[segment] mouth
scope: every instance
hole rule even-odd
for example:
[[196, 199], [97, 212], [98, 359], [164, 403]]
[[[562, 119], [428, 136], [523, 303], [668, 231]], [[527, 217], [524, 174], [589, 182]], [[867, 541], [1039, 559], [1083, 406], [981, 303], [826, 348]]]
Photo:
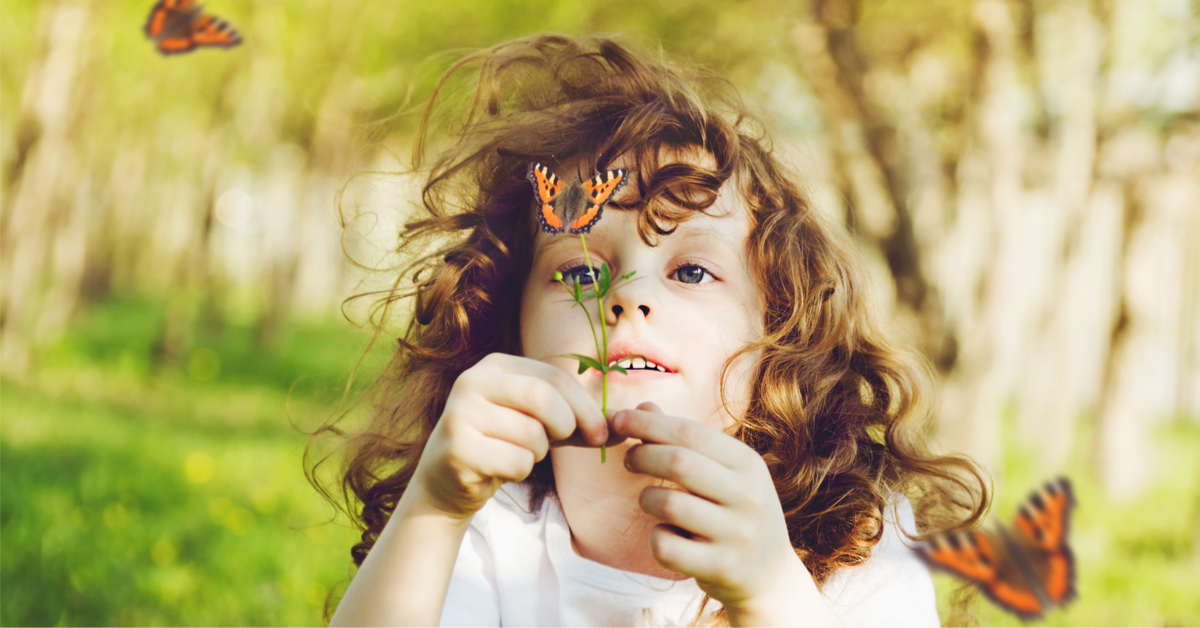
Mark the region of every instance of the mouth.
[[636, 338], [615, 339], [607, 345], [607, 365], [609, 369], [619, 367], [627, 370], [627, 374], [616, 371], [610, 371], [610, 379], [619, 382], [651, 381], [668, 377], [678, 374], [677, 364], [669, 351], [665, 351], [646, 339]]
[[[676, 375], [676, 373], [666, 367], [639, 357], [626, 357], [610, 361], [609, 367], [619, 366], [626, 369], [626, 374], [612, 369], [608, 374], [610, 381], [630, 383], [646, 381], [655, 381]], [[593, 371], [597, 377], [603, 377], [598, 371]]]
[[666, 367], [641, 357], [634, 357], [630, 356], [611, 360], [608, 365], [609, 368], [619, 366], [630, 371], [638, 371], [664, 373], [672, 373], [672, 371]]

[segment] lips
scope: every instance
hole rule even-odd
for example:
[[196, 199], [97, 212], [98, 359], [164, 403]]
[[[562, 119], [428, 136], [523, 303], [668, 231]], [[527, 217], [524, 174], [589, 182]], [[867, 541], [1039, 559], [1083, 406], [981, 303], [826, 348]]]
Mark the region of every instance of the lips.
[[[630, 383], [651, 382], [663, 379], [675, 377], [677, 373], [665, 373], [652, 370], [629, 370], [623, 374], [621, 372], [613, 370], [608, 373], [608, 379], [609, 383]], [[604, 377], [599, 371], [589, 370], [588, 373], [597, 379]]]
[[609, 343], [607, 364], [612, 364], [627, 357], [637, 355], [643, 356], [646, 360], [664, 368], [667, 372], [663, 373], [653, 370], [630, 371], [626, 376], [617, 372], [613, 374], [619, 377], [662, 377], [676, 374], [678, 369], [673, 360], [655, 345], [647, 341], [636, 340], [619, 340]]

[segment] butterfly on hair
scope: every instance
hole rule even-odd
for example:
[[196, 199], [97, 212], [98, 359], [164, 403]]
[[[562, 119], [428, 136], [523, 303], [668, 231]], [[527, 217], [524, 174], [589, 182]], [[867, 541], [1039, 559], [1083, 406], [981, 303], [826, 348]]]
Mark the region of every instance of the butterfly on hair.
[[144, 28], [145, 35], [154, 41], [157, 49], [163, 56], [188, 52], [200, 46], [215, 46], [227, 48], [240, 44], [242, 40], [237, 32], [228, 23], [202, 11], [202, 5], [195, 4], [195, 0], [160, 0], [151, 10]]
[[932, 567], [949, 572], [974, 584], [999, 606], [1028, 620], [1040, 617], [1051, 608], [1064, 605], [1076, 597], [1074, 557], [1067, 543], [1069, 516], [1075, 502], [1070, 482], [1064, 477], [1047, 482], [1021, 503], [1011, 528], [998, 527], [995, 532], [976, 530], [940, 533], [919, 544], [916, 550]]
[[577, 176], [571, 184], [564, 184], [548, 167], [538, 163], [531, 163], [526, 176], [534, 187], [538, 209], [536, 214], [543, 231], [556, 234], [566, 231], [572, 234], [587, 233], [599, 221], [603, 207], [627, 183], [627, 170], [619, 169], [599, 173], [584, 183]]

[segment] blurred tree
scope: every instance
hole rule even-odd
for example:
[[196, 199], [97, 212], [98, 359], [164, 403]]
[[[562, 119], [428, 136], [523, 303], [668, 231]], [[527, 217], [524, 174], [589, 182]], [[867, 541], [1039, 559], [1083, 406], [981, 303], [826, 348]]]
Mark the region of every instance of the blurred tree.
[[[846, 202], [846, 222], [865, 246], [881, 252], [895, 289], [897, 315], [947, 378], [940, 432], [952, 445], [971, 451], [991, 465], [998, 464], [1001, 421], [1011, 409], [1023, 437], [1046, 457], [1047, 472], [1062, 466], [1081, 428], [1096, 428], [1094, 464], [1114, 494], [1125, 497], [1146, 486], [1153, 462], [1147, 437], [1154, 422], [1180, 415], [1200, 416], [1198, 328], [1200, 268], [1183, 243], [1200, 239], [1200, 139], [1196, 126], [1200, 96], [1195, 87], [1175, 87], [1189, 95], [1168, 106], [1115, 86], [1121, 75], [1119, 51], [1147, 45], [1162, 23], [1153, 4], [981, 0], [975, 3], [813, 0], [792, 33], [797, 61], [823, 108], [836, 184]], [[1200, 81], [1200, 55], [1196, 55], [1197, 22], [1193, 13], [1175, 27], [1169, 54], [1188, 58], [1178, 75], [1157, 70], [1165, 92], [1174, 81]], [[1159, 158], [1168, 143], [1176, 147], [1176, 159], [1169, 165]]]

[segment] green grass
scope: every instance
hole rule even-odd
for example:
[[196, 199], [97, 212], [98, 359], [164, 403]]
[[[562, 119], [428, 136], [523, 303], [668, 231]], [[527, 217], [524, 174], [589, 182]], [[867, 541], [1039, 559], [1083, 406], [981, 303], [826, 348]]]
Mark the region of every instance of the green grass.
[[[3, 383], [3, 420], [0, 424], [0, 580], [0, 624], [14, 625], [319, 625], [326, 592], [350, 574], [349, 550], [356, 534], [343, 522], [330, 523], [334, 512], [304, 480], [301, 458], [307, 438], [296, 426], [310, 429], [326, 418], [367, 338], [346, 323], [295, 328], [275, 350], [257, 349], [250, 329], [198, 330], [188, 356], [165, 363], [153, 353], [164, 321], [152, 303], [116, 299], [86, 313], [59, 344], [46, 354], [39, 376], [28, 381]], [[198, 353], [209, 361], [196, 368]]]

